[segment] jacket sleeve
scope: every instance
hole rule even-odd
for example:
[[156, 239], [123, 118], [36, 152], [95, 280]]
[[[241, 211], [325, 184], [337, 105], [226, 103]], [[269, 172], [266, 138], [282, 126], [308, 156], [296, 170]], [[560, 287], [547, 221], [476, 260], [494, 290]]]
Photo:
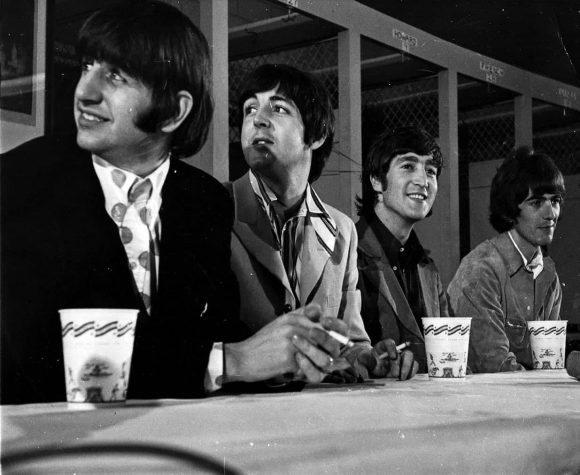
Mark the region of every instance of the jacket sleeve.
[[548, 313], [544, 316], [546, 320], [560, 320], [560, 311], [562, 299], [562, 291], [559, 279], [557, 273], [555, 277], [547, 294], [550, 297], [545, 307], [548, 309]]
[[515, 354], [510, 351], [510, 343], [506, 330], [506, 317], [502, 297], [502, 279], [486, 260], [463, 261], [448, 288], [449, 300], [452, 314], [456, 317], [472, 317], [471, 325], [468, 364], [473, 372], [498, 372], [524, 370], [524, 366], [518, 363]]
[[370, 346], [370, 339], [365, 329], [361, 314], [361, 296], [360, 291], [357, 287], [358, 280], [357, 253], [358, 239], [354, 224], [349, 219], [348, 228], [348, 235], [350, 238], [348, 249], [348, 255], [342, 291], [342, 297], [340, 306], [339, 317], [344, 320], [348, 327], [349, 337], [353, 342], [366, 346]]
[[437, 271], [437, 288], [439, 299], [439, 308], [440, 318], [446, 318], [452, 316], [450, 313], [449, 298], [448, 294], [445, 290], [442, 284], [439, 273]]

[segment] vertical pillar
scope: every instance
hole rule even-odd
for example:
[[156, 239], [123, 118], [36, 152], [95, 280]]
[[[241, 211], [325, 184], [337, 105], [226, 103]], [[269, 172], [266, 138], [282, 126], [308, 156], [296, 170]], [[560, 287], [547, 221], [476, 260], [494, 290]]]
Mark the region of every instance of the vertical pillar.
[[517, 96], [514, 101], [515, 139], [515, 146], [517, 147], [525, 145], [533, 146], [533, 125], [532, 102], [532, 96], [524, 94]]
[[459, 177], [458, 134], [458, 119], [457, 70], [450, 69], [440, 72], [438, 76], [439, 94], [439, 143], [445, 162], [445, 166], [439, 178], [438, 185], [438, 193], [435, 203], [433, 217], [429, 220], [435, 220], [432, 224], [438, 228], [438, 245], [433, 250], [433, 256], [441, 274], [443, 285], [446, 286], [453, 276], [460, 261], [460, 224], [459, 201]]
[[339, 198], [340, 204], [339, 208], [349, 216], [354, 217], [355, 213], [354, 200], [356, 195], [361, 193], [361, 186], [360, 181], [362, 148], [361, 129], [361, 71], [360, 48], [360, 34], [351, 30], [346, 30], [338, 34], [338, 64], [339, 86], [339, 115], [338, 119], [339, 125], [338, 136], [340, 156], [339, 158], [340, 186]]
[[218, 181], [225, 181], [229, 179], [229, 124], [228, 107], [229, 95], [228, 72], [228, 2], [221, 0], [205, 0], [200, 2], [200, 18], [199, 25], [208, 42], [210, 49], [210, 58], [212, 69], [212, 95], [215, 107], [212, 121], [206, 143], [197, 156], [187, 160], [214, 176]]

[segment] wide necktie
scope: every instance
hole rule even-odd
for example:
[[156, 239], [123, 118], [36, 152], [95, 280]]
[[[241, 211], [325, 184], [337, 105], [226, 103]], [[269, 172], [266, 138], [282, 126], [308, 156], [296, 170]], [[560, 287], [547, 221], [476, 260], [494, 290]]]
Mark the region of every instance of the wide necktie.
[[[144, 180], [137, 178], [129, 189], [126, 204], [120, 202], [115, 204], [111, 213], [114, 219], [119, 225], [120, 237], [125, 249], [137, 289], [149, 314], [151, 309], [151, 294], [155, 287], [154, 283], [155, 273], [154, 265], [155, 261], [154, 246], [150, 230], [152, 215], [151, 210], [146, 206], [152, 191], [152, 182], [148, 179]], [[113, 181], [121, 188], [127, 178], [119, 169], [112, 170]]]

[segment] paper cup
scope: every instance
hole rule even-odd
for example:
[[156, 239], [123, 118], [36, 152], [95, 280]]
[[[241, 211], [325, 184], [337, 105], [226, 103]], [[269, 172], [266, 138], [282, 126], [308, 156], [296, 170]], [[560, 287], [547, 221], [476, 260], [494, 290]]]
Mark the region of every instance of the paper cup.
[[126, 399], [138, 310], [128, 309], [64, 309], [59, 311], [61, 318], [67, 402], [72, 403], [88, 403], [92, 404], [109, 403], [123, 403]]
[[467, 364], [471, 318], [422, 318], [424, 330], [426, 353], [429, 378], [433, 380], [464, 380], [467, 369]]
[[566, 331], [567, 321], [563, 320], [543, 320], [539, 321], [527, 321], [533, 365], [534, 369], [564, 369], [565, 365], [565, 357]]

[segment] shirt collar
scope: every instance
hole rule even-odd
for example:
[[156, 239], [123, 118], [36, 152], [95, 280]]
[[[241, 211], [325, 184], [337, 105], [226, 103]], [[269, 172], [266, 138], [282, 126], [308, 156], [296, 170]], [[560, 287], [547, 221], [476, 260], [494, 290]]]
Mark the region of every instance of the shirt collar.
[[[301, 216], [305, 217], [309, 220], [313, 227], [320, 243], [326, 248], [329, 253], [333, 252], [338, 231], [335, 221], [328, 212], [313, 188], [308, 183], [307, 185], [304, 198], [295, 216]], [[274, 228], [271, 217], [276, 215], [272, 203], [279, 200], [275, 194], [262, 179], [250, 169], [249, 177], [252, 188], [266, 214], [270, 217], [271, 224]]]
[[406, 243], [403, 246], [399, 241], [380, 220], [374, 212], [368, 219], [369, 225], [377, 237], [379, 242], [389, 261], [392, 265], [397, 264], [406, 268], [413, 266], [419, 263], [426, 255], [425, 251], [421, 245], [417, 236], [414, 230], [412, 230]]
[[524, 268], [533, 275], [534, 281], [543, 270], [543, 258], [541, 250], [539, 245], [534, 255], [529, 263], [523, 254], [513, 238], [509, 230], [507, 233], [511, 241], [521, 258], [523, 263]]
[[168, 173], [170, 164], [169, 155], [165, 158], [161, 165], [159, 166], [147, 176], [142, 178], [130, 171], [124, 170], [114, 166], [110, 163], [99, 157], [93, 154], [92, 157], [94, 168], [103, 186], [103, 178], [107, 185], [111, 182], [109, 178], [112, 170], [114, 169], [118, 170], [127, 176], [127, 179], [121, 188], [125, 191], [128, 191], [135, 181], [137, 181], [148, 179], [152, 182], [152, 196], [161, 194], [161, 190]]
[[[152, 225], [156, 221], [161, 205], [161, 191], [169, 170], [170, 163], [169, 156], [163, 161], [163, 163], [147, 176], [142, 178], [129, 171], [120, 169], [99, 157], [93, 154], [92, 157], [93, 165], [105, 197], [105, 205], [108, 213], [111, 215], [114, 205], [120, 202], [124, 204], [128, 204], [128, 191], [134, 183], [148, 179], [152, 182], [152, 191], [151, 196], [147, 202], [147, 207], [152, 211]], [[117, 170], [127, 177], [121, 186], [113, 182], [113, 170]]]

